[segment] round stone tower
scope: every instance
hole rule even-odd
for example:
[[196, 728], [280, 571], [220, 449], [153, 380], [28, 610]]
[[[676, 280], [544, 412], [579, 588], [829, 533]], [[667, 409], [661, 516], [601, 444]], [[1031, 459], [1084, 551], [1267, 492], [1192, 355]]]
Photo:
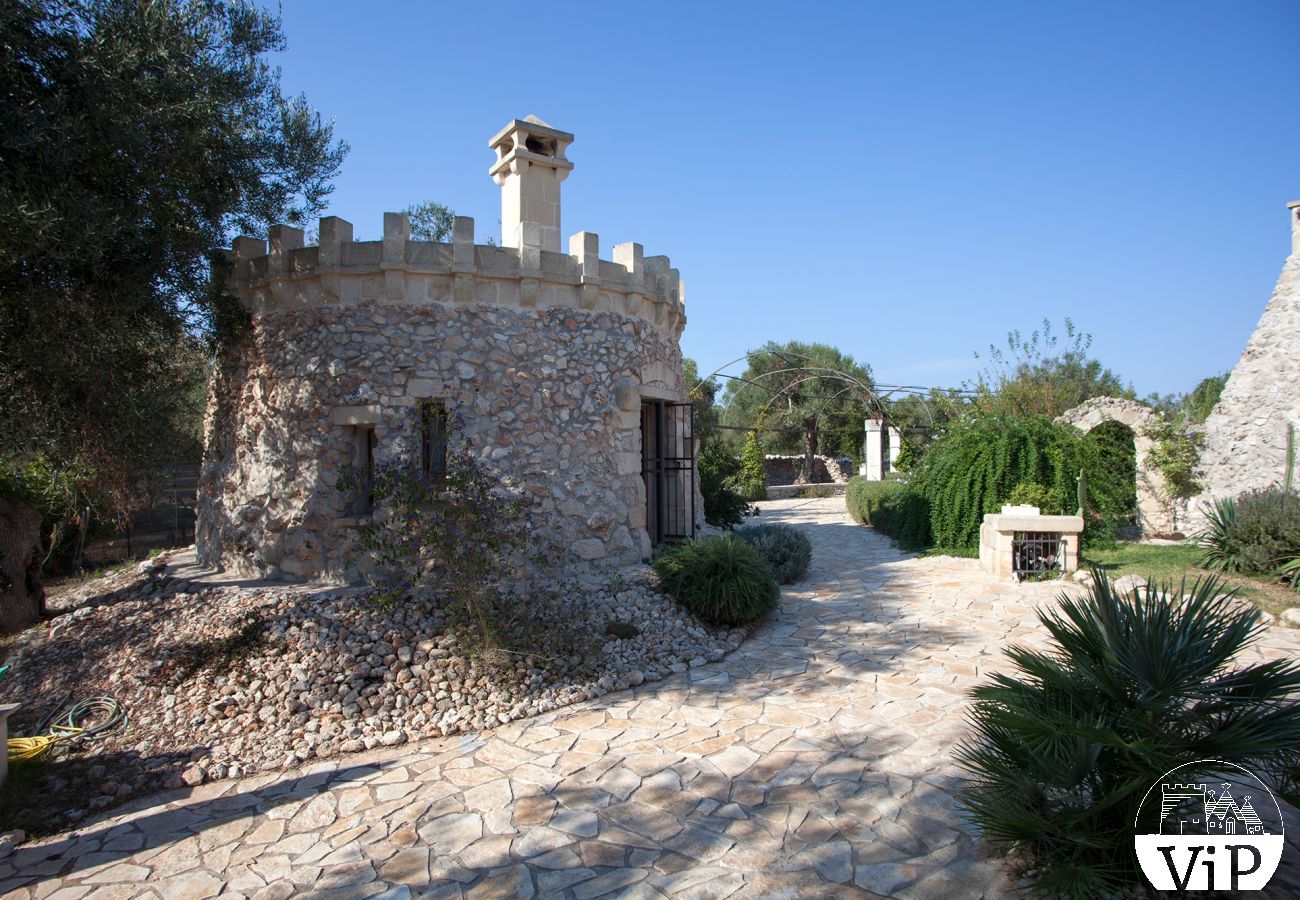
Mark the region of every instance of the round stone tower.
[[568, 549], [568, 564], [582, 568], [624, 565], [646, 559], [654, 542], [690, 536], [702, 522], [679, 344], [685, 321], [680, 275], [665, 256], [644, 257], [640, 243], [616, 244], [612, 261], [600, 260], [598, 235], [580, 231], [560, 250], [560, 184], [574, 166], [564, 155], [574, 136], [532, 117], [512, 121], [489, 141], [498, 158], [489, 171], [502, 190], [502, 244], [475, 244], [473, 219], [457, 216], [451, 243], [411, 241], [406, 215], [385, 213], [382, 241], [353, 242], [353, 225], [334, 216], [320, 219], [318, 246], [305, 246], [302, 230], [282, 225], [271, 228], [268, 241], [239, 237], [230, 256], [230, 288], [250, 315], [251, 324], [220, 356], [209, 401], [197, 531], [199, 561], [253, 575], [352, 578], [356, 571], [355, 526], [372, 513], [367, 497], [346, 494], [336, 487], [340, 473], [394, 461], [431, 465], [448, 416], [460, 421], [472, 447], [506, 482], [534, 496], [548, 525]]

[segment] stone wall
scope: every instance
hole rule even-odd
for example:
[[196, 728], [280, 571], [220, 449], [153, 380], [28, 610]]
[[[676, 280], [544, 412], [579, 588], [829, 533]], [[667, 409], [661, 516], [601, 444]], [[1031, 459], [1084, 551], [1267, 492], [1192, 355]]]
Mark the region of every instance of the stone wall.
[[1204, 424], [1198, 476], [1205, 492], [1188, 504], [1188, 515], [1193, 523], [1202, 523], [1201, 507], [1208, 499], [1235, 496], [1249, 490], [1281, 484], [1285, 476], [1288, 426], [1295, 426], [1300, 443], [1300, 202], [1289, 205], [1292, 231], [1292, 252], [1285, 262], [1271, 298], [1229, 378], [1220, 399]]
[[[808, 483], [805, 479], [801, 478], [805, 456], [766, 455], [764, 460], [767, 485], [787, 485]], [[815, 455], [813, 462], [813, 477], [811, 483], [846, 483], [851, 475], [853, 467], [852, 460], [847, 458], [834, 458], [822, 455]]]
[[354, 512], [334, 482], [355, 457], [358, 428], [374, 428], [376, 464], [415, 457], [420, 399], [439, 399], [464, 422], [464, 435], [504, 480], [536, 497], [546, 521], [567, 547], [573, 566], [622, 565], [649, 555], [640, 449], [640, 411], [642, 398], [680, 400], [684, 389], [678, 340], [685, 321], [679, 279], [666, 257], [645, 258], [636, 243], [618, 246], [615, 262], [599, 261], [595, 234], [574, 236], [575, 255], [474, 245], [472, 219], [457, 218], [453, 244], [411, 242], [405, 216], [386, 214], [383, 242], [352, 243], [350, 224], [331, 217], [320, 222], [321, 245], [304, 248], [299, 230], [278, 225], [268, 243], [240, 237], [233, 256], [233, 288], [253, 317], [246, 335], [221, 358], [209, 404], [197, 537], [200, 560], [256, 575], [355, 578]]

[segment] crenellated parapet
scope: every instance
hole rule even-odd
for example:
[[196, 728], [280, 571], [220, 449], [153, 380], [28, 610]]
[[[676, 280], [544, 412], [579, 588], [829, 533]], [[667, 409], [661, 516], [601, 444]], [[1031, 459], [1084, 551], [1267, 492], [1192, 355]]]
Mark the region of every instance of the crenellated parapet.
[[686, 323], [681, 276], [667, 256], [645, 256], [641, 243], [615, 244], [611, 260], [601, 259], [598, 234], [582, 231], [569, 238], [569, 254], [540, 249], [540, 241], [524, 241], [519, 248], [474, 243], [474, 219], [456, 216], [451, 243], [411, 240], [408, 216], [400, 213], [385, 213], [382, 241], [353, 241], [353, 224], [334, 216], [319, 219], [319, 243], [306, 246], [303, 230], [286, 225], [273, 225], [266, 240], [238, 237], [231, 252], [231, 288], [252, 315], [322, 305], [354, 305], [367, 302], [417, 306], [434, 303], [483, 304], [524, 308], [568, 307], [576, 310], [605, 311], [649, 321], [662, 335], [678, 339]]
[[[302, 229], [276, 224], [263, 239], [239, 237], [221, 267], [231, 290], [252, 316], [247, 328], [224, 345], [212, 379], [195, 546], [202, 562], [257, 576], [356, 580], [374, 563], [360, 545], [359, 526], [379, 514], [368, 492], [351, 489], [345, 473], [374, 473], [377, 466], [425, 467], [455, 439], [509, 486], [529, 495], [565, 570], [582, 574], [645, 561], [657, 542], [694, 534], [704, 505], [690, 459], [694, 446], [679, 339], [685, 324], [681, 277], [666, 256], [646, 257], [640, 243], [616, 244], [602, 260], [599, 236], [583, 231], [561, 243], [560, 186], [574, 166], [565, 153], [574, 136], [532, 117], [511, 120], [489, 143], [497, 158], [490, 171], [503, 197], [500, 243], [476, 243], [474, 219], [455, 217], [450, 242], [414, 241], [406, 214], [384, 213], [382, 240], [356, 241], [353, 224], [337, 217], [321, 218], [316, 243], [308, 246]], [[455, 436], [432, 424], [454, 416]]]

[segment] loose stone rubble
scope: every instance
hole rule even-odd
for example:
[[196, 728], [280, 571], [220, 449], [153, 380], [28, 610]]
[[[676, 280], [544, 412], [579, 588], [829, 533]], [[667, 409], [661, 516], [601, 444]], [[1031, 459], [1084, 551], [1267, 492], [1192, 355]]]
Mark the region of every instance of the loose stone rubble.
[[[431, 602], [380, 608], [354, 588], [204, 586], [147, 566], [147, 572], [112, 575], [98, 592], [94, 583], [52, 603], [69, 611], [49, 628], [31, 629], [15, 643], [5, 696], [23, 698], [22, 725], [30, 728], [70, 692], [74, 700], [105, 693], [125, 704], [130, 726], [80, 751], [112, 760], [86, 773], [94, 810], [153, 790], [299, 765], [306, 761], [495, 726], [661, 678], [719, 658], [742, 641], [744, 631], [710, 628], [656, 590], [649, 568], [630, 569], [591, 592], [566, 594], [548, 615], [590, 638], [584, 658], [542, 659], [522, 656], [516, 665], [493, 666], [467, 659], [441, 608]], [[607, 633], [610, 623], [633, 626], [634, 636], [618, 639]], [[240, 640], [240, 628], [251, 621], [249, 639]]]
[[[1040, 647], [1045, 635], [1033, 608], [1074, 587], [1067, 581], [1015, 584], [986, 578], [974, 559], [908, 558], [870, 528], [853, 526], [839, 498], [765, 503], [763, 518], [807, 527], [815, 551], [807, 580], [783, 590], [782, 606], [720, 663], [693, 667], [662, 681], [483, 732], [311, 763], [290, 772], [270, 772], [183, 789], [133, 802], [118, 814], [21, 848], [0, 862], [0, 894], [20, 900], [72, 897], [386, 897], [844, 897], [965, 898], [1015, 896], [1016, 883], [962, 815], [953, 746], [967, 734], [967, 691], [1006, 665], [1002, 650], [1010, 643]], [[1272, 896], [1295, 896], [1300, 886], [1300, 827], [1287, 827], [1288, 842]], [[1249, 653], [1249, 659], [1294, 657], [1300, 650], [1300, 631], [1271, 627]]]

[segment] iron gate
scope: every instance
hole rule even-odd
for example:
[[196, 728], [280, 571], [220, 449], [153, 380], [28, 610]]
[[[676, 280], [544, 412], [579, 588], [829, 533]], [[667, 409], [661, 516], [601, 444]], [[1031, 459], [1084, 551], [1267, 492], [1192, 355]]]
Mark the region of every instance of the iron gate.
[[694, 517], [695, 475], [692, 407], [689, 402], [684, 403], [659, 400], [642, 400], [642, 444], [643, 476], [646, 492], [646, 527], [653, 544], [679, 541], [693, 537], [695, 529]]

